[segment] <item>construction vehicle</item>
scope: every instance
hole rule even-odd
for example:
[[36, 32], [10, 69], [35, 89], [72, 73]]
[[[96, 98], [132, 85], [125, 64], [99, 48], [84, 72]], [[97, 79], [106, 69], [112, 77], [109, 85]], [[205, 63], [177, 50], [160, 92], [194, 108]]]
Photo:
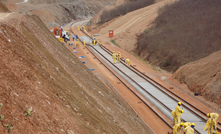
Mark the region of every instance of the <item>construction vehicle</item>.
[[62, 38], [64, 38], [64, 41], [67, 42], [67, 40], [70, 41], [69, 35], [68, 32], [67, 32], [63, 30], [62, 33]]
[[68, 42], [70, 40], [68, 32], [65, 31], [61, 28], [54, 28], [53, 33], [57, 39], [58, 38], [60, 41], [61, 39], [59, 38], [63, 38], [66, 43], [68, 39]]

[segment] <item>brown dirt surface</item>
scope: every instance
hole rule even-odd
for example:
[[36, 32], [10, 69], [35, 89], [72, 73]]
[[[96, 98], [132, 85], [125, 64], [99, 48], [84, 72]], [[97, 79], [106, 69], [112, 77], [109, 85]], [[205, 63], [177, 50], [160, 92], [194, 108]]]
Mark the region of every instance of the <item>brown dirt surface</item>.
[[[149, 28], [151, 24], [157, 16], [158, 14], [158, 9], [164, 5], [176, 1], [174, 0], [163, 0], [165, 1], [161, 1], [154, 4], [127, 14], [123, 16], [116, 18], [116, 19], [106, 23], [99, 27], [95, 26], [91, 26], [94, 27], [96, 27], [95, 31], [92, 31], [92, 33], [97, 33], [101, 34], [101, 36], [97, 38], [101, 38], [104, 40], [115, 40], [116, 43], [122, 48], [128, 51], [130, 51], [134, 49], [137, 41], [137, 35], [140, 35], [148, 26]], [[113, 29], [114, 31], [114, 37], [110, 39], [109, 37], [108, 39], [109, 33], [109, 29]], [[98, 29], [101, 31], [97, 32], [97, 30]]]
[[0, 0], [0, 13], [9, 12], [9, 10]]
[[[136, 113], [147, 125], [149, 127], [156, 133], [163, 133], [170, 132], [171, 130], [163, 121], [148, 108], [145, 104], [141, 103], [140, 104], [141, 100], [136, 96], [126, 87], [121, 83], [119, 85], [119, 80], [108, 70], [101, 64], [100, 63], [87, 49], [83, 49], [83, 45], [81, 43], [78, 48], [74, 49], [72, 48], [75, 47], [76, 41], [70, 41], [75, 45], [73, 46], [66, 45], [71, 52], [78, 57], [83, 56], [85, 56], [85, 58], [79, 58], [82, 62], [86, 62], [85, 65], [88, 69], [96, 69], [92, 72], [99, 78], [117, 95], [130, 105]], [[85, 36], [85, 35], [78, 31], [76, 27], [72, 29], [76, 32], [74, 33], [80, 36]], [[138, 92], [136, 90], [125, 81], [126, 84], [136, 92]], [[125, 55], [125, 52], [122, 52], [123, 55]], [[76, 52], [78, 53], [73, 53]], [[160, 128], [159, 126], [160, 123]]]
[[[82, 19], [93, 16], [101, 10], [104, 6], [109, 5], [113, 5], [115, 1], [109, 0], [89, 0], [91, 1], [83, 0], [74, 0], [76, 1], [70, 0], [63, 1], [57, 0], [37, 0], [39, 1], [30, 0], [26, 3], [22, 3], [20, 2], [24, 2], [21, 0], [5, 0], [5, 4], [11, 11], [23, 14], [35, 14], [39, 16], [46, 25], [48, 27], [57, 27], [64, 24], [69, 22], [72, 20]], [[22, 4], [16, 4], [20, 3]]]
[[[72, 134], [76, 133], [80, 134], [91, 133], [101, 134], [108, 133], [148, 133], [148, 129], [140, 118], [137, 118], [137, 114], [125, 103], [110, 90], [90, 71], [79, 61], [77, 57], [70, 53], [66, 47], [58, 41], [37, 16], [32, 16], [13, 13], [6, 18], [0, 21], [0, 69], [0, 103], [4, 103], [0, 114], [4, 116], [3, 124], [7, 124], [14, 125], [10, 133], [27, 133], [31, 134], [50, 133], [65, 133]], [[0, 133], [7, 133], [8, 129], [0, 124]], [[30, 108], [32, 109], [31, 116], [24, 116], [25, 112]]]
[[[150, 28], [152, 23], [157, 15], [158, 9], [167, 3], [174, 2], [172, 1], [168, 1], [164, 0], [153, 5], [147, 7], [127, 14], [123, 16], [117, 18], [100, 26], [95, 25], [91, 27], [96, 29], [91, 31], [91, 35], [98, 33], [102, 35], [96, 38], [108, 43], [110, 40], [114, 40], [116, 43], [114, 44], [119, 46], [127, 51], [132, 51], [135, 47], [134, 45], [137, 41], [136, 36], [143, 32], [145, 28]], [[217, 60], [214, 60], [218, 57], [220, 57], [217, 53], [214, 57], [210, 56], [210, 60], [203, 62], [202, 61], [191, 63], [184, 67], [183, 67], [175, 73], [174, 78], [177, 78], [188, 85], [189, 89], [185, 90], [190, 95], [189, 90], [200, 93], [201, 96], [202, 94], [205, 98], [201, 97], [196, 97], [203, 99], [203, 101], [209, 100], [218, 104], [214, 107], [220, 107], [220, 85], [219, 66]], [[109, 29], [114, 29], [114, 38], [108, 38]], [[210, 62], [214, 62], [208, 66], [206, 63], [206, 68], [204, 63]], [[210, 105], [214, 106], [211, 102], [208, 106]], [[193, 95], [193, 93], [190, 94]]]
[[[123, 58], [129, 58], [132, 66], [136, 65], [136, 68], [150, 77], [159, 83], [163, 85], [179, 96], [199, 109], [206, 113], [215, 112], [221, 114], [221, 110], [219, 106], [218, 105], [207, 100], [204, 97], [200, 96], [194, 96], [194, 92], [189, 90], [189, 89], [186, 84], [182, 83], [181, 83], [176, 79], [174, 79], [171, 73], [165, 71], [160, 69], [160, 68], [152, 66], [147, 63], [137, 59], [138, 58], [132, 55], [128, 52], [107, 41], [104, 42], [102, 42], [102, 44], [112, 51], [116, 51], [116, 52], [120, 51]], [[73, 50], [72, 47], [67, 45], [70, 51], [78, 51], [76, 52], [78, 53], [74, 55], [82, 56], [80, 55], [86, 55], [86, 59], [79, 59], [83, 62], [84, 60], [86, 63], [85, 65], [90, 69], [92, 68], [96, 70], [92, 71], [102, 80], [105, 82], [103, 83], [110, 83], [106, 85], [112, 85], [109, 87], [113, 87], [119, 94], [136, 112], [139, 116], [154, 132], [159, 133], [169, 132], [170, 131], [164, 123], [149, 109], [144, 105], [142, 105], [138, 102], [141, 101], [136, 97], [126, 88], [120, 84], [117, 84], [118, 80], [111, 75], [112, 74], [108, 73], [108, 70], [103, 67], [102, 66], [87, 50], [82, 48], [82, 46], [76, 49], [78, 50]], [[77, 35], [82, 35], [82, 33], [77, 32], [76, 28], [75, 33], [79, 34]], [[219, 123], [221, 121], [220, 117], [219, 119]], [[173, 87], [173, 89], [169, 88]]]
[[210, 55], [209, 56], [194, 62], [189, 63], [183, 66], [174, 73], [173, 77], [184, 83], [186, 83], [190, 89], [191, 90], [194, 92], [198, 92], [199, 94], [203, 96], [209, 100], [218, 104], [220, 109], [221, 105], [221, 78], [221, 67], [220, 69], [221, 63], [221, 50]]
[[[157, 81], [166, 86], [168, 88], [173, 87], [175, 88], [170, 90], [177, 94], [192, 104], [206, 113], [212, 112], [216, 112], [221, 114], [220, 107], [220, 96], [219, 92], [220, 87], [220, 83], [219, 79], [220, 75], [219, 71], [220, 71], [218, 61], [215, 57], [220, 57], [220, 55], [216, 54], [208, 60], [213, 62], [210, 67], [208, 64], [210, 63], [205, 62], [208, 67], [202, 69], [202, 67], [206, 67], [204, 63], [199, 66], [189, 64], [189, 65], [184, 67], [173, 76], [172, 74], [162, 70], [158, 67], [156, 67], [149, 65], [148, 66], [138, 60], [129, 53], [124, 51], [123, 49], [129, 51], [134, 49], [134, 45], [136, 42], [135, 38], [131, 38], [137, 36], [134, 33], [140, 34], [142, 30], [145, 30], [141, 28], [151, 27], [151, 23], [155, 19], [157, 15], [156, 4], [145, 8], [140, 9], [140, 15], [137, 10], [133, 12], [110, 21], [106, 23], [101, 26], [92, 26], [93, 30], [91, 31], [91, 35], [96, 34], [101, 34], [101, 36], [97, 36], [96, 39], [101, 40], [106, 47], [113, 51], [120, 51], [123, 57], [129, 58], [132, 62], [134, 64], [141, 70], [146, 74], [147, 74], [153, 78]], [[206, 87], [210, 89], [207, 89], [200, 90], [204, 92], [204, 96], [198, 95], [200, 96], [193, 96], [196, 90], [206, 86]], [[144, 18], [141, 11], [148, 12], [152, 15], [147, 16], [146, 20], [136, 21]], [[108, 33], [109, 29], [114, 29], [114, 38], [108, 38]], [[211, 66], [212, 69], [214, 65], [216, 66], [214, 71], [212, 71], [206, 75], [205, 75], [208, 71]], [[166, 0], [158, 3], [158, 8], [165, 4]], [[115, 45], [109, 42], [109, 41], [113, 39], [115, 40], [116, 44]], [[190, 88], [189, 84], [194, 85], [194, 89]], [[180, 82], [173, 77], [176, 77], [183, 82]], [[129, 29], [124, 31], [126, 33], [122, 33], [123, 29]], [[115, 46], [117, 43], [121, 48]], [[134, 25], [130, 26], [130, 23], [134, 23]], [[205, 71], [197, 70], [199, 68]], [[127, 33], [126, 31], [133, 31]], [[145, 117], [140, 117], [143, 118], [145, 121]], [[160, 5], [160, 3], [164, 3], [164, 4]], [[194, 82], [195, 79], [198, 82]], [[209, 96], [210, 100], [207, 99]], [[209, 90], [212, 88], [214, 90]], [[218, 102], [217, 104], [213, 102]], [[150, 12], [153, 11], [153, 14]], [[143, 23], [146, 22], [146, 25]], [[210, 93], [214, 93], [213, 95]]]

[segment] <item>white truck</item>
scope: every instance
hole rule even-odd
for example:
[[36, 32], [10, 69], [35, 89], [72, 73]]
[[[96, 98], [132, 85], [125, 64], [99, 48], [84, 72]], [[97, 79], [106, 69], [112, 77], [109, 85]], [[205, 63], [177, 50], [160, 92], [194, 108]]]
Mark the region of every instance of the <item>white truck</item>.
[[63, 30], [62, 33], [62, 37], [63, 37], [65, 42], [67, 42], [67, 40], [70, 41], [69, 35], [68, 32], [67, 32]]

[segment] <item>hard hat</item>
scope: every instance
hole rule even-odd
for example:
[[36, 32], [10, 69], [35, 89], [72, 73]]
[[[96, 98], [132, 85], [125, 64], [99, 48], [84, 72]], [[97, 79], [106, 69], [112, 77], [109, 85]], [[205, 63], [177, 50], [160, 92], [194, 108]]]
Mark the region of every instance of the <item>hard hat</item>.
[[121, 53], [119, 52], [118, 52], [119, 54]]
[[181, 105], [181, 102], [178, 102], [179, 105]]
[[182, 122], [179, 124], [182, 126], [184, 126], [184, 123]]
[[181, 113], [184, 113], [184, 110], [182, 110]]
[[195, 123], [190, 124], [193, 126], [195, 126]]
[[211, 114], [207, 113], [207, 117], [210, 117], [210, 115]]

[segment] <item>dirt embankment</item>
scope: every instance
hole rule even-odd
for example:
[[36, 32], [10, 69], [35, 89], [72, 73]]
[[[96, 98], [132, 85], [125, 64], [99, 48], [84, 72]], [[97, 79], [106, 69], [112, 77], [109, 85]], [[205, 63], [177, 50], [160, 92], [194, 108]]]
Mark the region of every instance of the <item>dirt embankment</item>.
[[9, 12], [8, 8], [0, 1], [0, 13]]
[[[218, 0], [211, 2], [204, 0], [202, 1], [198, 0], [194, 2], [190, 0], [186, 1], [166, 0], [159, 0], [156, 4], [134, 11], [110, 21], [100, 26], [96, 25], [96, 29], [91, 33], [98, 33], [102, 35], [96, 38], [104, 41], [108, 40], [116, 43], [115, 44], [128, 51], [132, 51], [137, 47], [137, 51], [133, 51], [142, 58], [150, 63], [170, 71], [175, 71], [181, 66], [190, 63], [183, 67], [176, 72], [174, 76], [183, 82], [187, 83], [190, 89], [199, 93], [209, 99], [219, 104], [220, 104], [220, 83], [219, 81], [220, 77], [216, 58], [221, 56], [217, 54], [211, 55], [210, 57], [214, 56], [214, 58], [207, 58], [210, 60], [204, 62], [196, 61], [209, 55], [219, 50], [220, 50], [220, 16], [220, 1]], [[108, 33], [109, 29], [114, 29], [114, 38], [108, 38]], [[212, 64], [204, 66], [208, 62], [213, 62]], [[139, 46], [135, 46], [136, 42]], [[193, 61], [197, 62], [189, 63]], [[142, 34], [142, 36], [137, 36]]]
[[[110, 133], [117, 133], [121, 134], [128, 133], [135, 133], [144, 134], [148, 133], [146, 128], [142, 121], [138, 118], [131, 108], [123, 103], [91, 72], [64, 46], [51, 34], [41, 20], [36, 16], [32, 16], [13, 13], [0, 22], [0, 96], [0, 103], [4, 103], [1, 109], [1, 115], [4, 115], [3, 124], [8, 124], [13, 125], [11, 133], [27, 133], [31, 134], [50, 133], [82, 134], [89, 133], [99, 134]], [[8, 129], [0, 124], [0, 133], [7, 133]], [[24, 116], [25, 112], [30, 108], [32, 109], [31, 116]]]
[[221, 106], [221, 58], [221, 50], [210, 55], [209, 56], [194, 62], [189, 63], [183, 66], [174, 73], [173, 76], [175, 78], [182, 82], [187, 84], [190, 90], [197, 92], [209, 100], [216, 103], [220, 106]]

